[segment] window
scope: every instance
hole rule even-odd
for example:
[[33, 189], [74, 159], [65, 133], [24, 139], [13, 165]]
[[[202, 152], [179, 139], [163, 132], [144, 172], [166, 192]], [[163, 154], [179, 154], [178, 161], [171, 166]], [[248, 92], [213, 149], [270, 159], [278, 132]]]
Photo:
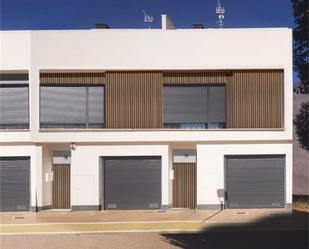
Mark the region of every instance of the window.
[[204, 129], [209, 128], [213, 129], [220, 128], [224, 128], [225, 124], [225, 84], [207, 84], [203, 85], [197, 84], [191, 84], [189, 85], [165, 85], [163, 92], [163, 116], [164, 128], [196, 129]]
[[40, 88], [40, 127], [43, 128], [104, 128], [104, 87], [102, 86], [69, 85], [64, 86], [54, 85], [42, 85]]
[[28, 74], [0, 74], [0, 129], [29, 129], [29, 91]]

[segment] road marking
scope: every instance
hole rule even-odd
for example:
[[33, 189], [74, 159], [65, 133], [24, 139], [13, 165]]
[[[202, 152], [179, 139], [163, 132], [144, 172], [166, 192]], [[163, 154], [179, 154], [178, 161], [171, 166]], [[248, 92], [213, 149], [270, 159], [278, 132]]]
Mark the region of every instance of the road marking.
[[28, 225], [30, 224], [22, 225], [24, 224], [14, 225], [0, 225], [0, 234], [4, 235], [7, 234], [27, 234], [58, 233], [65, 233], [69, 232], [73, 233], [94, 232], [118, 232], [125, 231], [123, 232], [132, 231], [151, 231], [155, 232], [162, 231], [184, 231], [188, 230], [192, 231], [196, 231], [206, 226], [200, 222], [162, 222], [158, 223], [152, 222], [143, 223], [139, 222], [133, 223], [101, 223], [63, 224], [36, 224]]
[[75, 225], [82, 224], [80, 225], [87, 224], [148, 224], [167, 223], [203, 223], [203, 221], [201, 220], [176, 220], [172, 221], [127, 221], [121, 222], [123, 221], [115, 222], [106, 221], [90, 222], [57, 222], [43, 223], [37, 222], [39, 223], [16, 223], [0, 224], [0, 228], [3, 226], [14, 226], [23, 225], [27, 226], [38, 225], [66, 225], [70, 224]]
[[3, 236], [22, 235], [52, 235], [71, 234], [89, 234], [108, 233], [195, 233], [201, 231], [198, 229], [189, 229], [185, 230], [181, 229], [167, 229], [165, 230], [153, 229], [151, 230], [125, 230], [105, 231], [81, 231], [61, 232], [34, 232], [14, 233], [0, 233], [0, 237]]

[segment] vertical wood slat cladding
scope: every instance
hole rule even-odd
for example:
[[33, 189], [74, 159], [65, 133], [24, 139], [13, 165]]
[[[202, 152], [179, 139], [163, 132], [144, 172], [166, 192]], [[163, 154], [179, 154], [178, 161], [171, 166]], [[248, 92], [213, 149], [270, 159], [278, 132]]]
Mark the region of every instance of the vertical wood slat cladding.
[[229, 72], [225, 72], [221, 71], [223, 72], [178, 72], [164, 73], [163, 76], [163, 83], [170, 84], [193, 84], [214, 83], [226, 83], [228, 78]]
[[227, 121], [226, 128], [283, 128], [283, 81], [284, 83], [283, 74], [283, 70], [238, 70], [233, 72], [226, 87], [227, 105], [226, 104], [227, 112]]
[[173, 163], [174, 176], [173, 185], [173, 207], [176, 208], [189, 208], [193, 209], [196, 208], [196, 164], [194, 163]]
[[133, 129], [144, 128], [162, 128], [162, 74], [159, 72], [107, 72], [106, 75], [105, 90], [106, 118], [105, 122], [107, 128], [129, 128]]
[[53, 183], [53, 198], [52, 207], [55, 209], [69, 209], [70, 207], [70, 165], [66, 164], [62, 164], [64, 165], [53, 165], [53, 172], [54, 176]]
[[40, 83], [43, 84], [104, 84], [105, 80], [105, 77], [104, 73], [67, 73], [61, 72], [63, 73], [40, 73]]

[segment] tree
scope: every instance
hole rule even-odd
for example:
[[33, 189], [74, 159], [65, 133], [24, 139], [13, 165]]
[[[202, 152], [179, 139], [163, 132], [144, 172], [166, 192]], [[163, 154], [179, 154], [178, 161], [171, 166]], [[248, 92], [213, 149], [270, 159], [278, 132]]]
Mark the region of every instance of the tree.
[[309, 150], [308, 139], [309, 141], [309, 101], [302, 103], [301, 106], [299, 113], [296, 116], [294, 122], [295, 127], [296, 125], [296, 133], [298, 137], [298, 141], [301, 147], [307, 150]]
[[291, 0], [292, 5], [294, 12], [294, 16], [295, 28], [293, 29], [294, 47], [294, 54], [293, 58], [294, 64], [294, 69], [297, 73], [300, 80], [300, 84], [296, 88], [296, 92], [303, 93], [301, 94], [309, 93], [308, 72], [308, 66], [309, 58], [308, 51], [309, 53], [308, 44], [308, 0]]

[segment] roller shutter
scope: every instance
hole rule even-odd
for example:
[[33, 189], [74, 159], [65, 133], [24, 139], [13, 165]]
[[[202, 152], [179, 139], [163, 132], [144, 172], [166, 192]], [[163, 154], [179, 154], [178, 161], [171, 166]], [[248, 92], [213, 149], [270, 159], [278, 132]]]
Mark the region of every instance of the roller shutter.
[[265, 208], [284, 207], [285, 165], [285, 157], [280, 155], [270, 156], [260, 155], [258, 156], [230, 156], [226, 157], [226, 202], [228, 208]]
[[40, 88], [41, 93], [40, 100], [40, 128], [102, 128], [104, 127], [104, 86], [79, 86], [69, 85], [65, 86], [49, 85], [42, 85]]
[[29, 128], [29, 89], [28, 74], [0, 74], [0, 129], [25, 129]]
[[164, 99], [163, 111], [164, 123], [207, 123], [207, 88], [203, 86], [165, 86], [163, 91], [164, 95], [163, 99]]
[[131, 209], [135, 210], [142, 209], [161, 209], [161, 157], [111, 157], [109, 158], [104, 158], [104, 169], [103, 173], [104, 181], [104, 205], [105, 209], [114, 209], [127, 210]]
[[208, 100], [208, 122], [219, 123], [225, 123], [225, 87], [221, 85], [216, 85], [209, 87]]
[[172, 85], [166, 84], [163, 89], [163, 119], [165, 124], [174, 124], [197, 123], [225, 123], [225, 86], [224, 84], [188, 85]]
[[26, 157], [1, 157], [0, 160], [0, 211], [28, 211], [30, 206], [30, 158]]

